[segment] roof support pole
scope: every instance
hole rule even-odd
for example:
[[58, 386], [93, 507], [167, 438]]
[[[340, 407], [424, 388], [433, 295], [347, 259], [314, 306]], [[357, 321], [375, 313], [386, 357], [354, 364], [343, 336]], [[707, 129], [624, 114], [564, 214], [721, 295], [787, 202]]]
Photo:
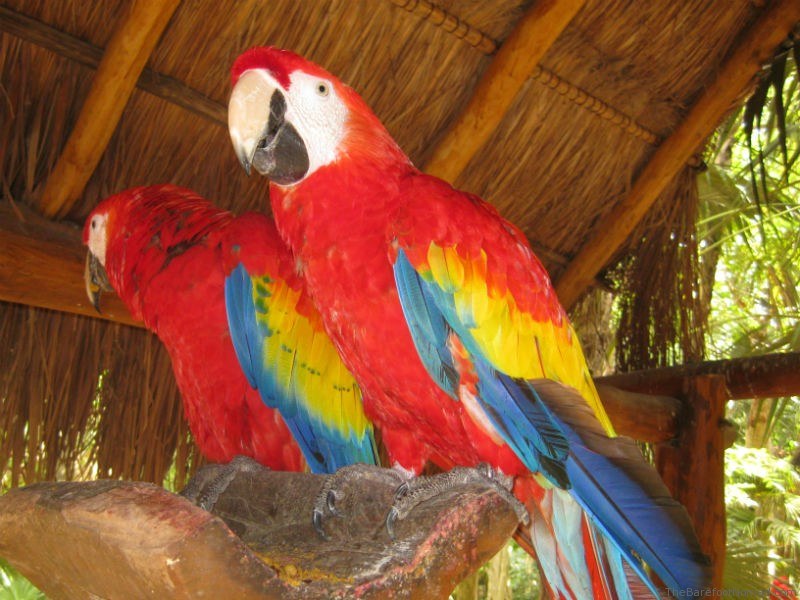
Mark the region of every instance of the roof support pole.
[[728, 395], [723, 376], [716, 375], [705, 375], [685, 380], [685, 398], [693, 413], [676, 442], [656, 446], [656, 468], [675, 499], [685, 506], [692, 520], [702, 549], [711, 558], [713, 590], [721, 590], [726, 540], [726, 523], [724, 497], [724, 424], [725, 405]]
[[800, 3], [796, 0], [774, 0], [769, 4], [760, 18], [745, 34], [741, 42], [720, 69], [714, 81], [707, 86], [682, 123], [658, 148], [637, 178], [628, 195], [594, 226], [594, 232], [557, 282], [556, 289], [562, 304], [567, 308], [571, 307], [638, 225], [660, 194], [722, 120], [778, 45], [800, 19]]
[[181, 0], [132, 0], [127, 16], [121, 20], [107, 47], [75, 126], [57, 163], [46, 183], [39, 205], [41, 212], [48, 218], [63, 218], [82, 194], [108, 143], [146, 63], [169, 20], [179, 4]]

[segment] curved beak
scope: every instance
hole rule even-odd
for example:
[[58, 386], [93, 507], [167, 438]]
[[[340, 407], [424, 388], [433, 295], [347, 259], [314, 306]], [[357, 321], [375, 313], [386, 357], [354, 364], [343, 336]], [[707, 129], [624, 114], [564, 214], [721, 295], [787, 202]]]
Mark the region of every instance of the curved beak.
[[259, 144], [265, 145], [265, 140], [270, 118], [270, 106], [273, 95], [280, 92], [275, 84], [264, 74], [258, 71], [248, 71], [241, 76], [234, 87], [228, 104], [228, 122], [231, 139], [239, 161], [249, 176], [255, 153]]
[[229, 101], [228, 112], [229, 133], [238, 158], [248, 176], [252, 168], [281, 185], [293, 183], [304, 177], [309, 167], [308, 155], [303, 141], [295, 128], [287, 119], [287, 105], [285, 93], [264, 70], [250, 70], [241, 76], [234, 87]]
[[106, 270], [94, 254], [87, 252], [84, 273], [84, 279], [87, 296], [97, 312], [101, 314], [100, 305], [100, 296], [103, 291], [113, 291], [108, 281]]

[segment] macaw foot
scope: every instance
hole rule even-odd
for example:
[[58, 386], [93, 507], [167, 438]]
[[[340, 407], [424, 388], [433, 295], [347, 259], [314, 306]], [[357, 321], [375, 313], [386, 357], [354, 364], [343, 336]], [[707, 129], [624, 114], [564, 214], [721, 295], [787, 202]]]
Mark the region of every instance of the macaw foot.
[[250, 457], [242, 455], [237, 455], [228, 464], [214, 464], [204, 466], [189, 482], [180, 494], [204, 510], [211, 511], [221, 495], [239, 473], [251, 472], [269, 468], [262, 465]]
[[344, 498], [343, 488], [348, 484], [363, 477], [368, 474], [375, 475], [382, 477], [387, 475], [392, 476], [396, 475], [399, 481], [404, 481], [403, 476], [400, 472], [362, 463], [357, 463], [340, 468], [334, 473], [327, 476], [323, 485], [315, 500], [312, 516], [312, 523], [319, 536], [324, 539], [329, 539], [324, 529], [323, 520], [329, 516], [339, 517], [343, 515], [336, 509], [336, 503]]
[[513, 508], [520, 522], [527, 526], [530, 522], [530, 517], [526, 508], [512, 493], [513, 483], [513, 477], [508, 476], [496, 470], [490, 466], [483, 463], [474, 468], [466, 467], [456, 467], [445, 473], [429, 476], [422, 476], [403, 482], [396, 491], [394, 503], [386, 518], [386, 529], [391, 539], [395, 539], [394, 526], [397, 521], [405, 519], [415, 507], [425, 501], [435, 497], [447, 490], [460, 486], [480, 483], [495, 491]]

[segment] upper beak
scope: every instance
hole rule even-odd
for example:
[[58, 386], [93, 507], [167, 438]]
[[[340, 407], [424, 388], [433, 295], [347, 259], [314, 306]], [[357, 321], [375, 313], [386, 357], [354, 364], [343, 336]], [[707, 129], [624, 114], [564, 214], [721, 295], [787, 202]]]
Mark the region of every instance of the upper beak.
[[95, 255], [90, 252], [87, 252], [84, 274], [85, 288], [90, 301], [99, 314], [101, 313], [100, 306], [100, 300], [101, 292], [106, 291], [113, 291], [109, 283], [105, 269]]
[[238, 80], [234, 87], [229, 101], [228, 112], [229, 133], [237, 156], [245, 171], [249, 175], [258, 146], [266, 144], [270, 115], [271, 99], [278, 88], [263, 72], [252, 70], [243, 74]]

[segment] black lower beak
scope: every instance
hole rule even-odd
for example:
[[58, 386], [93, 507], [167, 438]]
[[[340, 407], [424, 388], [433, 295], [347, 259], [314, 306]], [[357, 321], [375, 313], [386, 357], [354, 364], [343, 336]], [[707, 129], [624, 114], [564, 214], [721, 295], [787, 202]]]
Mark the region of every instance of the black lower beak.
[[97, 258], [91, 252], [87, 252], [84, 275], [85, 287], [88, 297], [97, 312], [101, 314], [100, 305], [100, 299], [102, 291], [113, 291], [108, 280], [106, 270]]
[[298, 132], [293, 125], [286, 120], [286, 100], [281, 90], [274, 90], [270, 102], [270, 115], [265, 132], [256, 145], [253, 156], [249, 158], [240, 156], [240, 161], [248, 174], [251, 166], [274, 182], [284, 186], [297, 182], [305, 176], [309, 168], [309, 157], [304, 143]]

